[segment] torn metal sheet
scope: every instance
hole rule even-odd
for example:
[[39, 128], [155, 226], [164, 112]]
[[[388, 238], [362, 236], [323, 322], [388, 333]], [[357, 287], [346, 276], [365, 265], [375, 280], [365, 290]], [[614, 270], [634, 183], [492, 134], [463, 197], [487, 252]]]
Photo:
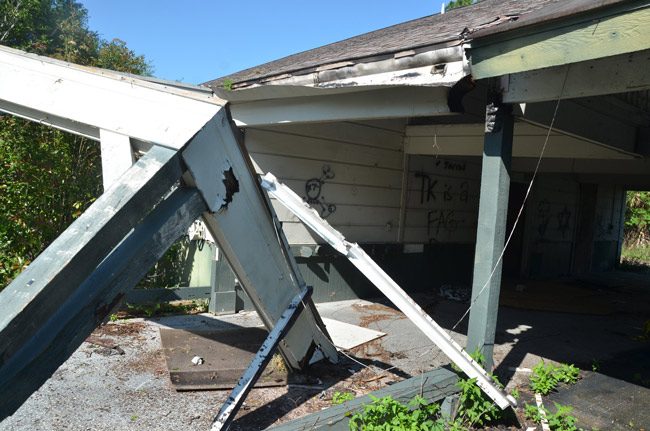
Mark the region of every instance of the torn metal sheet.
[[262, 186], [272, 196], [282, 203], [308, 226], [326, 241], [335, 249], [343, 254], [394, 304], [429, 338], [458, 366], [471, 378], [475, 378], [479, 387], [502, 409], [511, 406], [515, 407], [517, 403], [515, 399], [498, 388], [484, 369], [465, 352], [459, 344], [455, 342], [447, 332], [441, 327], [396, 283], [356, 244], [348, 243], [341, 233], [333, 228], [313, 209], [288, 187], [278, 181], [271, 173], [267, 173], [262, 179]]

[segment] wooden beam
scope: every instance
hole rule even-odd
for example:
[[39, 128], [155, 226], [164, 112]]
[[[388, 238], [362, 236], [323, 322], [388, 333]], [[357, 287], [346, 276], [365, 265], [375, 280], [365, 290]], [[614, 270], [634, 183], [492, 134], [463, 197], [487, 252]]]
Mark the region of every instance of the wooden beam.
[[157, 147], [137, 162], [116, 184], [111, 187], [22, 272], [10, 285], [0, 292], [0, 337], [3, 341], [0, 347], [0, 365], [23, 348], [36, 333], [42, 328], [61, 305], [95, 269], [105, 257], [146, 214], [181, 176], [181, 162], [173, 150]]
[[[247, 151], [237, 139], [239, 132], [232, 124], [226, 112], [221, 110], [198, 134], [183, 152], [183, 157], [194, 182], [204, 198], [210, 210], [203, 215], [206, 224], [267, 328], [271, 329], [295, 296], [304, 289], [305, 284], [283, 235], [276, 225], [277, 220], [265, 193], [261, 190]], [[337, 361], [337, 353], [310, 299], [307, 307], [282, 343], [281, 351], [291, 369], [299, 369], [307, 364], [315, 347], [319, 346], [331, 361]]]
[[220, 110], [225, 102], [205, 94], [154, 83], [132, 76], [106, 70], [80, 66], [26, 53], [18, 50], [0, 46], [0, 110], [95, 139], [99, 138], [99, 129], [126, 135], [138, 140], [172, 148], [180, 148], [211, 118]]
[[650, 32], [650, 6], [647, 1], [621, 2], [614, 7], [575, 17], [537, 29], [516, 31], [473, 41], [470, 51], [472, 76], [476, 79], [481, 79], [592, 60], [650, 49], [650, 40], [647, 36]]
[[102, 175], [104, 190], [106, 190], [125, 172], [130, 168], [135, 160], [129, 137], [127, 136], [104, 130], [100, 130], [101, 159]]
[[502, 267], [501, 252], [504, 246], [510, 183], [510, 168], [513, 143], [513, 131], [514, 119], [509, 105], [500, 105], [495, 96], [489, 102], [486, 118], [485, 140], [482, 163], [479, 208], [471, 303], [466, 350], [470, 352], [480, 349], [485, 358], [485, 369], [491, 371], [493, 364], [493, 352], [497, 318]]
[[458, 392], [457, 382], [458, 376], [454, 373], [444, 368], [439, 368], [399, 382], [365, 396], [337, 405], [269, 429], [275, 431], [317, 430], [340, 431], [349, 431], [349, 419], [354, 413], [362, 411], [364, 405], [371, 404], [372, 400], [371, 396], [381, 398], [388, 396], [402, 403], [407, 403], [417, 395], [421, 396], [430, 402], [434, 403]]
[[426, 116], [451, 114], [447, 104], [448, 89], [444, 87], [398, 87], [378, 90], [330, 95], [297, 97], [278, 100], [263, 100], [255, 102], [237, 103], [231, 105], [232, 115], [237, 125], [241, 127], [269, 125], [273, 124], [336, 121], [348, 121]]
[[[441, 125], [407, 126], [404, 141], [406, 154], [477, 156], [482, 154], [484, 137], [482, 124], [443, 124]], [[592, 159], [632, 159], [637, 156], [630, 152], [598, 143], [590, 140], [567, 134], [559, 130], [554, 130], [550, 135], [545, 154], [547, 158]], [[516, 122], [514, 128], [513, 157], [537, 158], [546, 139], [547, 129], [539, 125]], [[534, 117], [546, 122], [545, 116]]]
[[20, 405], [51, 376], [54, 371], [63, 363], [107, 316], [128, 290], [137, 283], [173, 243], [205, 209], [205, 204], [195, 189], [181, 189], [177, 190], [160, 204], [106, 257], [92, 274], [65, 297], [49, 296], [57, 306], [47, 314], [29, 314], [35, 323], [44, 321], [20, 349], [10, 354], [3, 352], [0, 370], [0, 421], [15, 412]]
[[564, 99], [594, 96], [650, 89], [650, 77], [647, 72], [650, 68], [650, 49], [637, 52], [567, 65], [543, 68], [536, 70], [518, 73], [513, 73], [506, 77], [506, 83], [504, 87], [504, 101], [510, 103], [528, 103], [557, 100], [560, 96]]

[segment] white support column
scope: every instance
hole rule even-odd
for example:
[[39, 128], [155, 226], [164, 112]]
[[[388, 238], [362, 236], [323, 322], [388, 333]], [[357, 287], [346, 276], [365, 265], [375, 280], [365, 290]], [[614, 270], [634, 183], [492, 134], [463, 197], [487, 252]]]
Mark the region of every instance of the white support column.
[[135, 160], [129, 137], [124, 135], [119, 134], [107, 130], [101, 129], [100, 134], [101, 152], [102, 172], [103, 186], [105, 191], [125, 172], [131, 167]]

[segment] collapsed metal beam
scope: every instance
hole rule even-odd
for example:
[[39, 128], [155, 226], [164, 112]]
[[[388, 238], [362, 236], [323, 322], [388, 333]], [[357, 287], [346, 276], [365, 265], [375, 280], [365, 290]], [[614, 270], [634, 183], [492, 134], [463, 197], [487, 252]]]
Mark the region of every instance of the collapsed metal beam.
[[416, 303], [409, 296], [405, 291], [368, 256], [358, 244], [353, 244], [346, 241], [342, 234], [333, 228], [313, 209], [288, 187], [278, 181], [271, 173], [267, 173], [262, 179], [262, 186], [272, 196], [282, 203], [304, 223], [338, 251], [344, 255], [394, 304], [432, 341], [459, 367], [471, 378], [476, 378], [477, 384], [500, 408], [504, 409], [509, 406], [516, 406], [516, 400], [511, 396], [506, 394], [495, 385], [490, 377], [482, 367], [475, 361]]

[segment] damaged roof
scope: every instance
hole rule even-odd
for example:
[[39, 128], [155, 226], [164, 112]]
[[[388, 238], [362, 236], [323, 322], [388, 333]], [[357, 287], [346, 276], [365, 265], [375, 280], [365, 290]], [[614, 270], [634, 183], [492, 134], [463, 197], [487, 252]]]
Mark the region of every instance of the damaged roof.
[[425, 51], [431, 51], [445, 47], [456, 46], [467, 39], [476, 40], [486, 38], [524, 28], [532, 28], [561, 20], [574, 15], [583, 14], [619, 3], [625, 3], [631, 0], [482, 0], [472, 5], [453, 9], [443, 14], [432, 15], [398, 24], [289, 56], [204, 83], [213, 89], [222, 88], [227, 81], [236, 89], [292, 76], [298, 76], [329, 69], [336, 69], [361, 63], [368, 63], [398, 56], [403, 53], [404, 57]]
[[225, 82], [230, 82], [236, 86], [250, 84], [286, 74], [305, 74], [313, 71], [317, 68], [338, 63], [361, 62], [390, 56], [400, 52], [429, 47], [459, 44], [466, 35], [485, 28], [497, 26], [517, 20], [521, 17], [557, 3], [566, 3], [567, 0], [485, 0], [470, 6], [453, 9], [443, 14], [437, 14], [409, 21], [310, 50], [295, 54], [204, 83], [213, 88], [222, 87]]

